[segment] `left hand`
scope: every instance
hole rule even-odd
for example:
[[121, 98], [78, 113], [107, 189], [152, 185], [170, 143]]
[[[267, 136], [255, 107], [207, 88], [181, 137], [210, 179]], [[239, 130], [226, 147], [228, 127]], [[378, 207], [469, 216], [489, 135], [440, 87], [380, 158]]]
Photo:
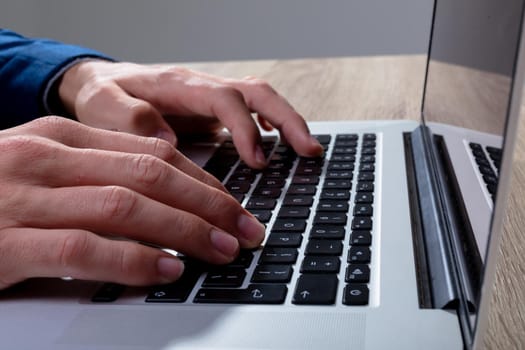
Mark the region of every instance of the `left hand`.
[[171, 65], [143, 65], [92, 60], [79, 63], [68, 70], [64, 75], [59, 86], [59, 95], [66, 109], [82, 123], [99, 128], [122, 131], [145, 136], [155, 136], [176, 144], [176, 133], [211, 133], [219, 131], [224, 125], [230, 132], [241, 157], [250, 167], [261, 168], [267, 164], [262, 151], [259, 130], [251, 113], [257, 113], [257, 120], [260, 126], [266, 130], [277, 128], [284, 139], [302, 156], [319, 156], [322, 152], [322, 146], [311, 136], [304, 120], [282, 96], [263, 80], [253, 78], [237, 79], [227, 79]]

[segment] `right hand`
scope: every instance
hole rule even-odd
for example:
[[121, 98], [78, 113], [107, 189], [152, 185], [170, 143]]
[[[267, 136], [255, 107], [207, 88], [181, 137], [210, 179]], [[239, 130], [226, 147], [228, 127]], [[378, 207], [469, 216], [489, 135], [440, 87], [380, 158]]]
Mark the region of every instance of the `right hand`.
[[[176, 250], [184, 254], [216, 264], [230, 263], [237, 255], [240, 247], [252, 248], [258, 246], [264, 238], [264, 227], [229, 195], [218, 181], [186, 158], [165, 140], [96, 129], [60, 117], [45, 117], [0, 133], [0, 290], [30, 277], [59, 277], [68, 276], [79, 279], [107, 281], [131, 285], [146, 285], [172, 282], [181, 276], [184, 267], [180, 260], [165, 252], [136, 242], [141, 241]], [[129, 240], [112, 239], [116, 237], [123, 237]]]

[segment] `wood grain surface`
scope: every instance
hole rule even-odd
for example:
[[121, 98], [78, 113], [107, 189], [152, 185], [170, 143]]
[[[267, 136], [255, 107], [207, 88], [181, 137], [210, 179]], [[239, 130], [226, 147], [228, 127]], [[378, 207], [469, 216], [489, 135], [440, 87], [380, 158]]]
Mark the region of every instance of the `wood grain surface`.
[[[309, 121], [322, 120], [363, 119], [419, 119], [425, 71], [426, 57], [419, 55], [383, 56], [313, 59], [198, 63], [182, 64], [188, 67], [223, 76], [240, 78], [251, 75], [267, 80], [278, 91]], [[511, 190], [498, 261], [495, 288], [491, 303], [489, 326], [485, 339], [485, 346], [489, 349], [525, 349], [525, 140], [524, 117], [520, 123]], [[525, 113], [525, 108], [522, 108], [522, 117]]]

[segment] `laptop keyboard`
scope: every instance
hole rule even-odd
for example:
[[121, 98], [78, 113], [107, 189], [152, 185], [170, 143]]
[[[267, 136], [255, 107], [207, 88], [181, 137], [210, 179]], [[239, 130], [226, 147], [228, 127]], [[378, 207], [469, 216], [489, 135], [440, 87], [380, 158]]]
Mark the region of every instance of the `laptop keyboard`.
[[481, 175], [488, 191], [491, 195], [492, 199], [494, 199], [496, 194], [498, 179], [498, 175], [501, 163], [502, 151], [500, 148], [492, 147], [489, 146], [485, 147], [478, 143], [471, 142], [469, 145]]
[[[149, 303], [200, 303], [283, 304], [287, 299], [297, 305], [368, 305], [369, 291], [375, 184], [376, 134], [341, 134], [337, 135], [314, 135], [325, 148], [325, 156], [318, 158], [299, 158], [290, 147], [281, 143], [274, 137], [263, 138], [263, 149], [269, 161], [268, 167], [262, 171], [251, 169], [241, 161], [233, 143], [229, 139], [220, 146], [204, 168], [219, 179], [236, 199], [267, 227], [267, 238], [262, 247], [254, 250], [242, 250], [238, 258], [228, 265], [214, 266], [180, 255], [186, 266], [183, 276], [175, 283], [151, 287], [145, 301]], [[92, 298], [92, 302], [108, 302], [116, 300], [123, 291], [123, 287], [108, 283], [102, 286]]]

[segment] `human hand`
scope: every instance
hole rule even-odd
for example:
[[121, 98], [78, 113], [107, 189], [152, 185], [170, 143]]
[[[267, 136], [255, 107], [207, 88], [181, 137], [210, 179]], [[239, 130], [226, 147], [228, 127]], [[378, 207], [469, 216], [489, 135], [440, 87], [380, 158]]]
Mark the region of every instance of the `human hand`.
[[103, 61], [87, 61], [75, 65], [65, 73], [59, 87], [59, 95], [66, 109], [85, 124], [105, 129], [124, 131], [140, 135], [160, 137], [172, 143], [176, 142], [175, 133], [198, 133], [215, 132], [225, 126], [230, 132], [241, 157], [250, 167], [261, 168], [267, 165], [260, 145], [261, 139], [259, 131], [251, 113], [255, 111], [260, 126], [267, 131], [275, 127], [280, 131], [282, 137], [302, 156], [319, 156], [322, 152], [322, 146], [310, 136], [307, 126], [302, 117], [291, 107], [289, 103], [264, 81], [252, 78], [240, 79], [226, 79], [170, 65], [140, 65], [129, 63], [118, 63]]
[[[80, 279], [108, 281], [132, 285], [166, 283], [177, 279], [183, 271], [183, 265], [178, 259], [163, 251], [133, 241], [141, 241], [172, 249], [212, 263], [227, 263], [233, 260], [241, 247], [257, 247], [264, 237], [264, 227], [229, 195], [217, 180], [192, 163], [166, 141], [92, 128], [64, 118], [45, 117], [15, 128], [0, 131], [0, 186], [2, 194], [0, 198], [0, 290], [29, 277], [52, 277], [69, 276]], [[131, 240], [116, 240], [112, 237], [123, 237]]]

